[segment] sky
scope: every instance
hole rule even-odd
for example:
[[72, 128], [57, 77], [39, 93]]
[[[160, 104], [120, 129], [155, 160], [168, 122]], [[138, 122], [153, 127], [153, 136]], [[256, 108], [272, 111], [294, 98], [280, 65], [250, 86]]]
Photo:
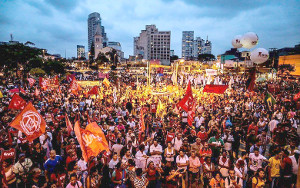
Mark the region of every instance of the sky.
[[111, 1], [105, 0], [0, 0], [0, 41], [9, 41], [12, 33], [15, 40], [25, 43], [27, 40], [35, 43], [36, 47], [47, 49], [50, 54], [61, 54], [64, 58], [66, 50], [66, 57], [76, 57], [76, 45], [83, 45], [87, 48], [87, 22], [88, 14], [95, 12], [99, 12], [109, 40], [120, 42], [126, 57], [133, 54], [133, 37], [138, 36], [141, 30], [145, 29], [145, 25], [155, 24], [160, 31], [171, 31], [171, 49], [175, 50], [175, 55], [181, 56], [181, 49], [182, 31], [195, 31], [194, 35], [206, 39], [207, 35], [212, 44], [212, 54], [217, 55], [223, 53], [231, 48], [231, 41], [234, 36], [240, 34], [242, 35], [247, 32], [253, 32], [257, 33], [259, 40], [257, 47], [266, 48], [273, 48], [292, 47], [300, 42], [300, 0], [208, 0], [115, 0]]

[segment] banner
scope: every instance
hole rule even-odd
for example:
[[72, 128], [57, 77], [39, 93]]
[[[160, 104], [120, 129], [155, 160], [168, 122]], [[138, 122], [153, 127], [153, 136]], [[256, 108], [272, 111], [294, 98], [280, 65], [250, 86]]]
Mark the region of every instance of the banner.
[[22, 113], [18, 114], [16, 118], [11, 122], [10, 126], [15, 128], [19, 130], [25, 134], [26, 135], [26, 139], [31, 142], [32, 141], [42, 135], [45, 131], [46, 123], [43, 118], [37, 111], [33, 106], [31, 102], [29, 102], [26, 106], [21, 112]]
[[213, 69], [206, 69], [206, 76], [214, 76], [218, 74], [218, 71]]
[[81, 129], [79, 125], [79, 124], [78, 120], [75, 124], [74, 129], [77, 139], [80, 145], [82, 151], [82, 155], [85, 161], [88, 162], [91, 156], [97, 156], [100, 152], [104, 150], [108, 152], [109, 150], [108, 144], [105, 136], [103, 132], [99, 126], [95, 122], [88, 124], [86, 128], [85, 129]]
[[35, 79], [31, 78], [27, 78], [27, 80], [29, 83], [30, 87], [32, 87], [36, 81]]
[[26, 105], [26, 101], [18, 95], [16, 94], [14, 94], [12, 98], [12, 99], [9, 104], [8, 109], [12, 109], [17, 110], [24, 109], [24, 108]]
[[203, 92], [211, 93], [222, 94], [223, 94], [228, 87], [228, 85], [205, 85], [204, 90], [203, 88]]

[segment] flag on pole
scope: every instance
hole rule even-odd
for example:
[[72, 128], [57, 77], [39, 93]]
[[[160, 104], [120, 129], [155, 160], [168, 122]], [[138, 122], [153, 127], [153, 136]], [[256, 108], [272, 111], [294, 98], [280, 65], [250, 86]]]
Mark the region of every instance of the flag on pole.
[[26, 102], [23, 98], [16, 94], [14, 94], [9, 104], [8, 109], [12, 109], [17, 110], [24, 109], [25, 105], [26, 107]]
[[247, 81], [246, 82], [246, 89], [249, 91], [253, 91], [254, 89], [255, 82], [256, 76], [255, 78], [256, 72], [256, 70], [254, 69], [250, 71], [249, 77]]
[[65, 118], [67, 130], [69, 135], [70, 135], [73, 130], [73, 125], [71, 123], [70, 119], [69, 119], [67, 114], [65, 114]]
[[160, 99], [159, 100], [157, 107], [156, 116], [159, 117], [163, 117], [165, 113], [165, 108]]
[[75, 134], [80, 145], [82, 151], [82, 155], [85, 161], [88, 162], [91, 156], [96, 156], [102, 151], [109, 151], [109, 147], [105, 136], [103, 132], [99, 126], [94, 122], [87, 125], [86, 129], [81, 129], [77, 120], [74, 127]]
[[103, 84], [107, 87], [111, 86], [110, 85], [110, 84], [109, 80], [105, 77], [103, 81]]
[[139, 126], [139, 139], [141, 139], [141, 133], [145, 131], [146, 130], [144, 120], [144, 116], [143, 109], [144, 111], [143, 106], [140, 111]]
[[173, 73], [171, 79], [173, 83], [173, 85], [176, 85], [176, 77], [175, 73]]
[[70, 85], [70, 89], [71, 91], [74, 95], [78, 95], [78, 93], [81, 89], [82, 91], [82, 89], [75, 78], [74, 78], [71, 83]]
[[37, 111], [34, 107], [30, 101], [26, 106], [16, 117], [11, 123], [10, 126], [15, 128], [19, 130], [25, 134], [26, 135], [26, 139], [31, 142], [32, 141], [40, 136], [45, 133], [46, 122], [45, 122], [43, 118]]
[[0, 98], [3, 98], [3, 94], [0, 90]]
[[28, 83], [29, 81], [29, 86], [31, 87], [35, 84], [36, 80], [32, 78], [27, 78]]
[[37, 87], [36, 87], [34, 95], [37, 96], [39, 96], [40, 92]]
[[177, 105], [177, 107], [179, 107], [188, 113], [188, 123], [191, 127], [194, 118], [196, 106], [196, 102], [193, 97], [191, 88], [191, 84], [189, 81], [185, 96], [184, 97]]
[[189, 81], [185, 96], [183, 98], [177, 105], [178, 108], [181, 109], [182, 109], [187, 112], [189, 107], [189, 104], [192, 103], [193, 99], [191, 87], [191, 83]]
[[75, 79], [75, 74], [70, 74], [66, 76], [66, 80], [70, 82], [74, 80], [72, 79]]
[[49, 87], [49, 81], [50, 83], [49, 79], [41, 77], [39, 77], [39, 85], [41, 89], [46, 90], [47, 90], [48, 85]]

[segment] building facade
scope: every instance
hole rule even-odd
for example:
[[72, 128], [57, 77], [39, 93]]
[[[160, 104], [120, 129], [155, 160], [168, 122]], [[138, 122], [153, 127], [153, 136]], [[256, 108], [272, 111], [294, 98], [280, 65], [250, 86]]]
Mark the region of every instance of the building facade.
[[190, 60], [197, 59], [200, 53], [201, 54], [211, 54], [212, 46], [212, 44], [207, 37], [206, 41], [200, 37], [196, 37], [194, 40], [194, 31], [183, 31], [182, 34], [182, 58], [184, 58], [186, 60]]
[[103, 39], [101, 29], [99, 25], [98, 25], [96, 29], [96, 31], [94, 37], [94, 50], [95, 54], [94, 58], [96, 59], [97, 58], [100, 51], [103, 47]]
[[183, 31], [182, 34], [182, 58], [186, 59], [184, 60], [189, 60], [193, 59], [194, 43], [194, 31]]
[[81, 45], [77, 45], [77, 56], [78, 60], [80, 58], [85, 58], [85, 46]]
[[108, 40], [107, 35], [106, 35], [104, 26], [101, 26], [101, 18], [99, 13], [95, 12], [90, 14], [89, 14], [87, 22], [88, 22], [88, 51], [92, 50], [91, 49], [92, 43], [95, 42], [94, 39], [94, 37], [96, 33], [97, 27], [100, 27], [100, 33], [102, 38], [103, 46], [106, 46]]
[[170, 42], [171, 32], [169, 31], [158, 31], [158, 30], [155, 25], [146, 25], [146, 29], [141, 31], [139, 37], [134, 37], [134, 56], [141, 56], [144, 58], [142, 59], [151, 60], [160, 60], [161, 64], [169, 65], [170, 63]]

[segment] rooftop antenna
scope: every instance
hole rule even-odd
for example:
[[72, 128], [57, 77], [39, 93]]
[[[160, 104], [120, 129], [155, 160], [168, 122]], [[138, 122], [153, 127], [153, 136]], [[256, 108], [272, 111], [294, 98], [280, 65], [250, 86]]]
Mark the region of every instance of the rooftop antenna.
[[10, 41], [13, 41], [13, 34], [10, 34]]

